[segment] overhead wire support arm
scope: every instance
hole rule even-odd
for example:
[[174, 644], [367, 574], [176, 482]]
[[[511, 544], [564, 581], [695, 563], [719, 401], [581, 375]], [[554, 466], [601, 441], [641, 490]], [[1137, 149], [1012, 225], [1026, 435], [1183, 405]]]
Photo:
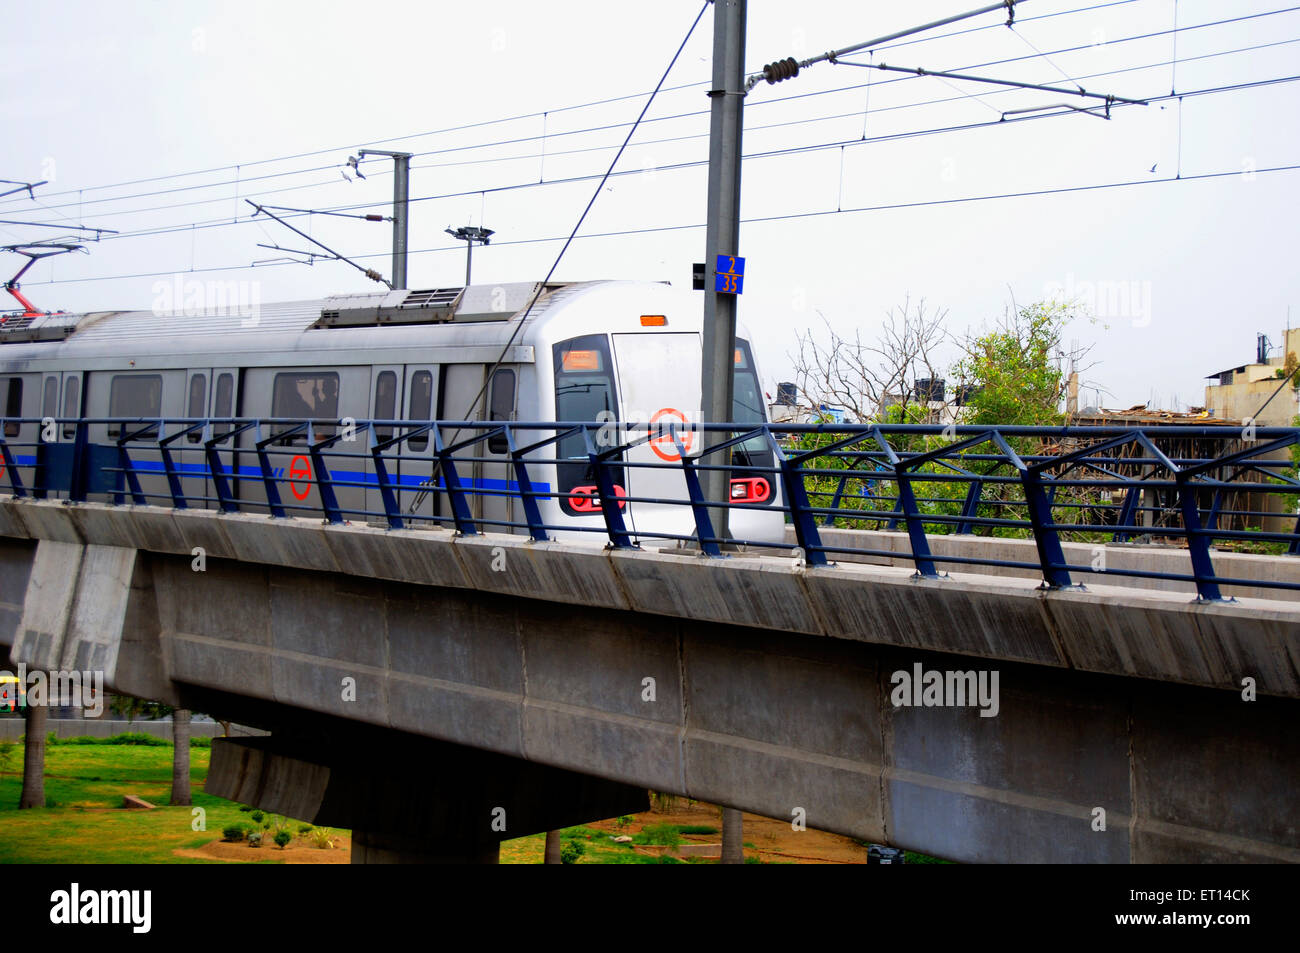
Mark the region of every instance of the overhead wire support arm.
[[0, 192], [0, 198], [21, 192], [26, 191], [30, 199], [34, 201], [34, 188], [42, 185], [49, 184], [47, 180], [32, 183], [22, 182], [14, 180], [0, 180], [0, 185], [14, 185], [19, 187], [4, 192]]
[[764, 79], [770, 84], [793, 78], [798, 75], [799, 71], [821, 62], [837, 62], [840, 57], [872, 48], [891, 41], [988, 13], [1001, 10], [1008, 13], [1007, 26], [1013, 25], [1016, 7], [1026, 0], [1001, 0], [984, 7], [892, 33], [841, 49], [824, 53], [801, 61], [790, 57], [765, 66], [761, 72], [753, 74], [746, 79], [744, 88], [747, 92]]
[[256, 210], [255, 215], [264, 213], [284, 226], [327, 252], [335, 259], [349, 264], [373, 280], [384, 284], [392, 291], [393, 285], [374, 269], [367, 269], [348, 258], [338, 253], [321, 242], [290, 224], [265, 207], [248, 199], [244, 200]]
[[392, 221], [392, 216], [385, 216], [375, 213], [353, 213], [337, 211], [306, 209], [292, 207], [274, 206], [267, 205], [262, 208], [312, 215], [322, 215], [349, 218], [375, 222]]
[[[1109, 106], [1114, 103], [1121, 103], [1129, 105], [1148, 105], [1148, 101], [1120, 97], [1112, 94], [1089, 92], [1081, 86], [1071, 89], [1067, 87], [1052, 86], [935, 70], [929, 70], [919, 67], [901, 67], [870, 63], [842, 63], [838, 65], [854, 66], [889, 72], [905, 73], [954, 80], [1057, 93], [1093, 99], [1103, 100], [1107, 108], [1107, 119], [1109, 115]], [[1002, 113], [1008, 116], [1017, 110]]]
[[100, 234], [119, 234], [118, 230], [61, 223], [48, 223], [14, 220], [0, 220], [0, 224], [51, 228], [66, 231], [76, 230], [96, 233], [92, 240], [97, 241]]

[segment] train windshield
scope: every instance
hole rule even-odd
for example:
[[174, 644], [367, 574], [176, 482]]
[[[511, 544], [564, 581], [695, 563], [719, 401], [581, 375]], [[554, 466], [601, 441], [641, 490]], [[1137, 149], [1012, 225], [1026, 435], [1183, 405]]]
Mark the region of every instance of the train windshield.
[[[618, 420], [618, 397], [615, 386], [608, 338], [602, 334], [574, 338], [554, 345], [553, 352], [556, 395], [555, 420], [561, 422]], [[555, 456], [560, 461], [557, 465], [558, 491], [567, 495], [576, 490], [580, 493], [595, 493], [595, 477], [587, 455], [586, 444], [582, 432], [577, 432], [556, 441]], [[583, 510], [575, 509], [574, 498], [560, 496], [561, 510], [570, 515], [587, 515], [591, 513], [590, 504]], [[614, 467], [611, 472], [611, 480], [617, 486], [625, 486], [622, 467]]]
[[[607, 341], [604, 335], [591, 335], [566, 341], [554, 346], [556, 393], [556, 421], [604, 421], [617, 419], [618, 408]], [[586, 446], [581, 432], [559, 440], [556, 455], [560, 458], [586, 458]]]
[[[738, 423], [760, 424], [765, 422], [764, 400], [755, 371], [749, 344], [744, 340], [736, 339], [732, 421]], [[768, 450], [766, 441], [760, 436], [744, 442], [742, 449], [751, 454], [762, 454]]]

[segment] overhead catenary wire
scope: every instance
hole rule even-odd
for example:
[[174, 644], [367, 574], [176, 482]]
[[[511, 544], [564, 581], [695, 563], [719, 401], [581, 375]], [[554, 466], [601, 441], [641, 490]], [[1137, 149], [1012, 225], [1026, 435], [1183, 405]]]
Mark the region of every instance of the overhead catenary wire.
[[[437, 155], [483, 148], [491, 148], [505, 145], [540, 141], [543, 137], [535, 135], [486, 142], [415, 153], [419, 156]], [[1231, 24], [1260, 17], [1281, 14], [1300, 10], [1300, 5], [1276, 10], [1255, 13], [1183, 27], [1182, 32]], [[196, 189], [235, 184], [235, 180], [229, 180], [219, 183], [206, 183], [197, 185], [102, 199], [91, 200], [91, 204], [107, 202], [122, 201], [129, 199]], [[765, 100], [750, 104], [750, 108], [773, 105], [813, 96], [830, 95], [840, 92], [845, 92], [864, 87], [860, 85], [828, 90], [822, 90]], [[613, 123], [548, 134], [552, 139], [564, 136], [576, 135], [622, 128], [626, 123]], [[244, 183], [265, 179], [312, 172], [332, 170], [338, 168], [338, 164], [332, 164], [244, 179]], [[1163, 30], [1155, 32], [1126, 37], [1120, 37], [1106, 43], [1111, 47], [1117, 46], [1123, 43], [1168, 35], [1172, 30]], [[966, 69], [1002, 65], [1035, 58], [1037, 54], [1028, 56], [1007, 58], [979, 63], [968, 64], [961, 68]], [[648, 122], [659, 122], [676, 119], [707, 115], [707, 110], [692, 111], [663, 117], [651, 118]], [[498, 122], [509, 122], [529, 115], [501, 120], [485, 121], [460, 127], [454, 127], [452, 131], [494, 124]], [[1093, 44], [1088, 44], [1052, 50], [1052, 55], [1089, 49]], [[60, 193], [46, 193], [46, 197], [53, 197], [66, 194], [79, 194], [84, 190], [70, 190]], [[67, 203], [62, 205], [48, 206], [52, 208], [69, 208], [79, 203]], [[390, 141], [425, 135], [433, 135], [434, 132], [405, 137], [396, 137]], [[236, 168], [235, 166], [219, 167], [215, 172]], [[906, 80], [901, 79], [878, 84], [887, 85], [892, 82], [901, 82]], [[280, 160], [263, 160], [267, 162]], [[1107, 6], [1117, 4], [1101, 4]], [[1062, 11], [1066, 13], [1077, 11]], [[1085, 10], [1094, 8], [1080, 8]], [[528, 114], [534, 116], [542, 114]]]
[[[338, 153], [355, 148], [355, 141], [341, 145], [193, 170], [44, 193], [48, 199], [66, 196], [223, 172], [236, 171], [245, 168]], [[581, 103], [554, 107], [544, 110], [472, 122], [415, 133], [364, 140], [366, 145], [400, 142], [537, 118], [547, 113], [571, 112], [636, 99], [646, 95], [645, 90]], [[1102, 2], [1023, 18], [1018, 22], [1027, 23], [1129, 5], [1150, 0], [1109, 0]], [[940, 40], [994, 28], [998, 24], [990, 24], [881, 47], [887, 49]], [[667, 87], [663, 92], [672, 92], [708, 86], [708, 80]], [[318, 167], [314, 171], [337, 168], [337, 164]]]
[[[892, 133], [873, 137], [806, 145], [784, 150], [747, 153], [745, 159], [760, 159], [802, 151], [811, 152], [851, 145], [859, 145], [919, 137], [940, 133], [976, 129], [998, 124], [997, 120], [984, 123], [974, 123]], [[454, 199], [474, 195], [498, 194], [541, 187], [570, 185], [595, 179], [600, 173], [592, 173], [551, 180], [541, 183], [528, 181], [499, 186], [411, 197], [411, 203]], [[224, 217], [180, 225], [155, 226], [104, 239], [109, 242], [121, 238], [146, 237], [168, 234], [197, 227], [202, 229], [246, 224], [252, 219], [244, 219], [234, 222]], [[1188, 95], [1195, 96], [1294, 81], [1292, 76], [1271, 80], [1191, 91]], [[1168, 63], [1153, 63], [1079, 77], [1085, 80], [1126, 72], [1155, 69]], [[706, 160], [690, 160], [658, 167], [659, 171], [667, 172], [703, 166]], [[385, 203], [378, 202], [332, 206], [329, 211], [349, 211], [380, 206]], [[857, 112], [820, 117], [815, 121], [828, 121], [856, 116]], [[1263, 45], [1274, 46], [1300, 42], [1300, 37]], [[613, 177], [639, 174], [639, 169], [613, 173]], [[1209, 58], [1239, 51], [1225, 51], [1218, 53], [1205, 54], [1203, 58]], [[949, 97], [928, 102], [949, 102], [962, 97]], [[1167, 100], [1171, 97], [1155, 97], [1152, 102]], [[761, 128], [775, 128], [788, 123], [780, 123]], [[906, 107], [887, 107], [879, 112]], [[997, 95], [1008, 90], [999, 90], [988, 95]], [[795, 124], [813, 120], [794, 120]], [[301, 217], [286, 214], [285, 218]]]
[[[1186, 175], [1088, 184], [940, 199], [914, 201], [838, 209], [828, 209], [741, 218], [742, 224], [760, 224], [790, 221], [842, 214], [846, 215], [965, 204], [1138, 187], [1148, 185], [1174, 184], [1237, 177], [1244, 174], [1239, 167], [1234, 169]], [[585, 240], [611, 238], [704, 228], [703, 221], [596, 232], [576, 237]], [[30, 282], [34, 285], [65, 284], [171, 276], [177, 272], [173, 269], [166, 271]], [[548, 236], [495, 242], [493, 246], [512, 246], [551, 243], [565, 240], [565, 236]], [[1300, 161], [1293, 163], [1252, 169], [1254, 175], [1300, 171]], [[247, 264], [194, 268], [195, 274], [247, 270]], [[411, 255], [462, 251], [457, 245], [411, 250]], [[390, 251], [352, 256], [356, 259], [389, 257]]]
[[[492, 142], [457, 146], [417, 153], [416, 156], [443, 155], [540, 141], [542, 136], [530, 135]], [[1269, 11], [1264, 11], [1181, 27], [1182, 32], [1227, 25], [1262, 17], [1288, 13], [1300, 10], [1300, 5]], [[799, 99], [837, 94], [870, 87], [870, 82], [827, 90], [820, 90], [760, 101], [752, 104], [747, 108], [775, 105]], [[105, 213], [116, 217], [132, 214], [197, 205], [217, 203], [228, 200], [230, 196], [221, 197], [134, 210], [115, 210]], [[158, 194], [171, 194], [188, 190], [214, 187], [220, 184], [231, 185], [232, 181], [221, 183], [210, 183], [182, 188], [165, 190], [155, 193], [141, 193], [131, 196], [121, 196], [92, 200], [92, 204], [109, 203]], [[600, 125], [550, 134], [550, 139], [622, 129], [626, 123], [608, 123]], [[1005, 65], [1038, 58], [1039, 54], [1028, 55], [968, 64], [959, 69], [971, 69]], [[1171, 34], [1171, 29], [1145, 33], [1108, 40], [1107, 47], [1115, 47], [1125, 43], [1155, 38]], [[706, 116], [707, 109], [661, 117], [653, 117], [646, 122], [660, 122]], [[336, 164], [268, 175], [259, 178], [275, 178], [320, 171], [337, 169]], [[331, 184], [334, 180], [323, 180], [319, 182], [281, 189], [274, 192], [296, 191]], [[1093, 44], [1084, 44], [1052, 50], [1052, 55], [1091, 49]], [[882, 87], [901, 82], [913, 81], [921, 77], [905, 75], [893, 80], [887, 80], [874, 84]], [[949, 100], [932, 100], [927, 102], [893, 107], [888, 109], [912, 108], [945, 102]], [[1126, 70], [1117, 70], [1083, 76], [1078, 79], [1088, 79], [1108, 75], [1117, 75]], [[446, 167], [445, 164], [417, 164], [412, 165], [413, 170]], [[374, 202], [367, 205], [343, 206], [338, 208], [376, 207], [387, 202]], [[700, 137], [670, 137], [666, 140], [656, 140], [649, 144]], [[1213, 53], [1197, 57], [1185, 58], [1183, 62], [1207, 58], [1220, 54]], [[1257, 44], [1242, 51], [1264, 48], [1276, 44]], [[45, 206], [50, 209], [73, 207], [76, 203], [68, 203], [64, 205]], [[773, 124], [769, 126], [760, 126], [755, 129], [769, 128], [786, 124]], [[534, 153], [517, 158], [537, 158]], [[262, 196], [276, 193], [264, 191], [257, 193]], [[548, 150], [548, 156], [569, 153], [558, 153]], [[606, 149], [611, 147], [606, 145], [597, 149]], [[383, 172], [376, 174], [385, 175], [391, 173]], [[189, 228], [187, 223], [180, 228]], [[1165, 61], [1162, 65], [1169, 65], [1169, 61]], [[243, 182], [255, 181], [247, 178]], [[470, 160], [471, 163], [484, 160]], [[887, 111], [878, 108], [877, 112]], [[541, 182], [533, 184], [548, 184]]]

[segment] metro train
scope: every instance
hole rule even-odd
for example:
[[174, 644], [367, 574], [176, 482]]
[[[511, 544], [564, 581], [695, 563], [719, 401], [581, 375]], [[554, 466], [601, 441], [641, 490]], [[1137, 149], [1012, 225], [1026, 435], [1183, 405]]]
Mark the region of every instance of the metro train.
[[[345, 420], [615, 421], [621, 443], [638, 434], [629, 425], [699, 419], [702, 309], [698, 297], [659, 282], [594, 281], [541, 286], [530, 282], [338, 296], [314, 301], [262, 305], [11, 316], [0, 326], [0, 386], [7, 442], [31, 449], [40, 438], [38, 418], [59, 418], [55, 440], [72, 441], [76, 428], [66, 418], [309, 418], [345, 424]], [[689, 500], [675, 445], [662, 436], [623, 452], [614, 489], [630, 533], [691, 535], [695, 529], [690, 507], [634, 499]], [[529, 470], [544, 524], [589, 537], [605, 525], [582, 433], [577, 432], [537, 452]], [[734, 450], [730, 484], [730, 531], [736, 539], [777, 541], [783, 529], [779, 481], [761, 471], [774, 465], [767, 443], [753, 438]], [[488, 531], [527, 532], [522, 511], [506, 442], [498, 436], [460, 454], [484, 459], [456, 465], [461, 484], [471, 489], [472, 513]], [[416, 517], [447, 517], [452, 511], [434, 467], [434, 448], [427, 432], [390, 448], [389, 478], [406, 490], [398, 495], [402, 511]], [[321, 513], [304, 434], [279, 440], [275, 475], [292, 515]], [[383, 514], [379, 489], [361, 443], [353, 470], [337, 459], [329, 465], [339, 498], [344, 511]], [[741, 329], [736, 340], [734, 422], [764, 422], [765, 404], [748, 336]], [[251, 430], [233, 438], [232, 491], [243, 502], [267, 502]], [[196, 431], [182, 441], [186, 494], [215, 497]], [[140, 479], [152, 502], [167, 505], [167, 481], [162, 472]], [[88, 441], [113, 445], [123, 424], [90, 424]], [[133, 443], [132, 459], [161, 472], [158, 451]], [[699, 432], [682, 436], [688, 453], [698, 452]], [[520, 436], [520, 446], [555, 434], [536, 431]], [[15, 456], [20, 472], [37, 459], [24, 451]], [[443, 432], [448, 444], [470, 435]], [[336, 431], [317, 425], [317, 439]]]

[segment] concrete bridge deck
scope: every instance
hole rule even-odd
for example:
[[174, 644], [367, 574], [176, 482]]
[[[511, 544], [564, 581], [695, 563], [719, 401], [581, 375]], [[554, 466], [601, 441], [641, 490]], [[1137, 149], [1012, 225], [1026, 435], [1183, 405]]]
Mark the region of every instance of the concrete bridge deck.
[[[176, 704], [199, 699], [228, 717], [269, 730], [288, 745], [311, 719], [349, 724], [351, 746], [422, 738], [629, 786], [672, 792], [776, 817], [806, 817], [806, 824], [964, 861], [1300, 861], [1300, 708], [1300, 607], [1293, 601], [1244, 596], [1235, 603], [1197, 603], [1186, 593], [1119, 585], [1052, 592], [1030, 579], [974, 574], [920, 580], [907, 568], [849, 563], [811, 570], [786, 557], [740, 556], [725, 559], [433, 531], [405, 531], [215, 512], [29, 501], [0, 501], [0, 636], [29, 667], [102, 669], [111, 688]], [[896, 672], [997, 673], [997, 715], [972, 704], [897, 706]], [[260, 791], [240, 769], [229, 769], [230, 785]], [[342, 779], [350, 754], [340, 750], [329, 769]], [[322, 780], [315, 804], [341, 803]], [[1243, 698], [1243, 679], [1252, 680], [1257, 700]]]

